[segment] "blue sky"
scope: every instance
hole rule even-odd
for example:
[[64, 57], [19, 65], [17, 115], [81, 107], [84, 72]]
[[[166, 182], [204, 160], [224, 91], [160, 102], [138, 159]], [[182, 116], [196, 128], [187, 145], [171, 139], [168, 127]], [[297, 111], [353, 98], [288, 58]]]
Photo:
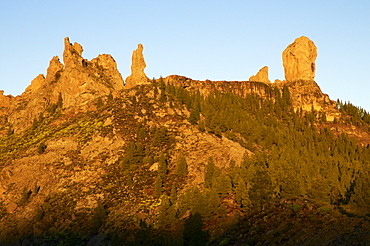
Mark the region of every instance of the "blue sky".
[[313, 40], [318, 49], [316, 81], [324, 92], [333, 100], [340, 98], [370, 111], [370, 1], [313, 0], [309, 1], [262, 0], [258, 1], [217, 0], [157, 1], [153, 0], [117, 1], [71, 0], [34, 1], [0, 0], [0, 90], [4, 90], [5, 94], [20, 95], [36, 76], [41, 73], [45, 74], [50, 60], [55, 55], [62, 57], [64, 37], [70, 37], [70, 41], [80, 43], [84, 48], [83, 56], [89, 60], [100, 54], [111, 54], [118, 64], [118, 68], [125, 79], [130, 73], [131, 54], [139, 42], [144, 45], [144, 54], [147, 66], [145, 71], [149, 78], [177, 74], [200, 80], [246, 80], [264, 66], [269, 66], [269, 80], [284, 79], [281, 55], [284, 49], [298, 37], [306, 36]]

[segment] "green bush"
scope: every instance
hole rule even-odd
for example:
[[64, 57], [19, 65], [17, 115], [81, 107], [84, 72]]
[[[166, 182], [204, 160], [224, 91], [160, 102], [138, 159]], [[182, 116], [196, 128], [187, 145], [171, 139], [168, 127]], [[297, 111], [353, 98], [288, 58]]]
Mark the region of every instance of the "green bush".
[[330, 208], [326, 207], [321, 207], [316, 210], [319, 212], [319, 213], [324, 215], [329, 213], [330, 212]]
[[298, 204], [294, 204], [292, 207], [293, 212], [298, 212], [302, 207], [302, 206]]
[[228, 239], [230, 238], [224, 238], [219, 244], [219, 246], [223, 246], [228, 245], [230, 240]]

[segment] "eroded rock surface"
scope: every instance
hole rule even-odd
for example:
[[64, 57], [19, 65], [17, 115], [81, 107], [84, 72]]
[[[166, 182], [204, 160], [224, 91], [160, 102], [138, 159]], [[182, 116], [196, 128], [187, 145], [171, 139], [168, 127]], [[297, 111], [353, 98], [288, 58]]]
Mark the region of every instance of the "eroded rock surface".
[[308, 38], [304, 36], [298, 38], [283, 51], [282, 57], [286, 81], [310, 80], [314, 80], [316, 67], [315, 62], [317, 55], [317, 49], [314, 43]]
[[260, 69], [258, 73], [255, 75], [250, 77], [249, 80], [250, 81], [257, 82], [270, 83], [270, 80], [268, 78], [268, 68], [269, 67], [265, 66], [264, 67]]
[[131, 74], [130, 76], [126, 78], [126, 88], [130, 88], [141, 84], [146, 84], [150, 81], [148, 77], [146, 75], [144, 71], [146, 65], [143, 54], [143, 50], [144, 48], [142, 44], [138, 44], [138, 48], [137, 49], [133, 51], [132, 60], [131, 70]]
[[38, 75], [31, 83], [22, 95], [15, 97], [13, 101], [4, 96], [0, 101], [6, 107], [7, 114], [9, 114], [9, 123], [13, 126], [16, 131], [26, 128], [46, 109], [53, 111], [56, 105], [61, 99], [62, 103], [59, 102], [59, 107], [66, 109], [70, 109], [76, 112], [89, 110], [93, 109], [94, 101], [98, 97], [111, 95], [114, 97], [118, 95], [120, 90], [124, 88], [124, 83], [121, 75], [117, 69], [116, 63], [112, 56], [104, 54], [97, 57], [89, 61], [82, 57], [83, 47], [77, 43], [71, 44], [68, 37], [64, 39], [63, 65], [60, 61], [58, 56], [54, 56], [51, 60], [48, 68], [46, 77], [42, 74]]

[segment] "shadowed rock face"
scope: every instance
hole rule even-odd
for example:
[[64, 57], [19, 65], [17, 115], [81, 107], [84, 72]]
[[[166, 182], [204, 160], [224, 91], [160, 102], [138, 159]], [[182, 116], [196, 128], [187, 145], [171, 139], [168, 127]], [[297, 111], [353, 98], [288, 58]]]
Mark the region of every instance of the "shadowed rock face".
[[286, 81], [310, 80], [314, 80], [316, 67], [315, 64], [315, 60], [317, 56], [317, 49], [314, 43], [308, 38], [303, 36], [298, 38], [283, 51], [282, 57]]
[[144, 48], [142, 44], [138, 44], [138, 48], [137, 49], [133, 51], [132, 60], [131, 70], [131, 74], [130, 76], [126, 78], [126, 88], [130, 88], [141, 84], [146, 84], [150, 81], [149, 79], [144, 72], [146, 65], [143, 54], [143, 50]]
[[265, 66], [264, 67], [260, 69], [258, 73], [255, 75], [250, 77], [249, 80], [249, 81], [260, 82], [266, 83], [270, 83], [270, 80], [268, 78], [268, 68], [269, 67]]

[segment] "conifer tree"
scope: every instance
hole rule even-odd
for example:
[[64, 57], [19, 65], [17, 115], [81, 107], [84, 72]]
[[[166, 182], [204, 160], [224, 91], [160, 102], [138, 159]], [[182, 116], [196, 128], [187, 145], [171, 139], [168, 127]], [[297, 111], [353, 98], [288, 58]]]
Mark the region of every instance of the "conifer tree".
[[198, 213], [194, 213], [196, 214], [191, 214], [187, 220], [185, 221], [183, 234], [184, 244], [184, 245], [195, 246], [201, 246], [206, 245], [207, 235], [202, 229], [203, 223], [201, 215]]
[[172, 205], [171, 204], [169, 196], [163, 195], [161, 197], [161, 204], [159, 208], [159, 214], [158, 223], [160, 227], [164, 228], [173, 223], [176, 221], [176, 211]]
[[203, 217], [207, 219], [208, 218], [214, 213], [215, 213], [220, 205], [220, 199], [218, 194], [216, 190], [212, 188], [205, 191], [206, 204], [207, 203], [203, 216]]
[[224, 197], [231, 193], [232, 191], [232, 187], [231, 180], [229, 176], [223, 173], [222, 173], [218, 176], [213, 176], [212, 183], [212, 188], [216, 190], [220, 196], [220, 197]]
[[162, 177], [158, 174], [155, 181], [154, 187], [154, 191], [155, 195], [157, 198], [161, 196], [163, 192], [163, 182]]
[[177, 192], [175, 184], [172, 184], [171, 189], [170, 197], [170, 201], [172, 205], [176, 203], [177, 199]]
[[176, 173], [179, 177], [183, 177], [182, 178], [187, 176], [188, 172], [188, 168], [187, 164], [186, 159], [183, 155], [184, 154], [180, 154], [180, 155], [177, 162]]
[[235, 194], [236, 198], [235, 199], [236, 201], [242, 209], [246, 209], [249, 204], [248, 193], [246, 184], [244, 180], [239, 176], [236, 187]]
[[163, 181], [166, 177], [168, 171], [167, 167], [167, 163], [166, 158], [164, 154], [162, 154], [159, 156], [158, 167], [158, 176], [160, 176], [162, 180]]
[[268, 202], [272, 199], [273, 195], [273, 189], [271, 180], [268, 174], [265, 170], [257, 170], [252, 181], [252, 185], [249, 191], [249, 196], [252, 202], [252, 205], [259, 206], [262, 210], [262, 205]]
[[210, 188], [212, 185], [212, 181], [215, 170], [215, 167], [214, 162], [212, 157], [209, 157], [208, 162], [205, 169], [205, 181], [204, 183], [206, 188]]

